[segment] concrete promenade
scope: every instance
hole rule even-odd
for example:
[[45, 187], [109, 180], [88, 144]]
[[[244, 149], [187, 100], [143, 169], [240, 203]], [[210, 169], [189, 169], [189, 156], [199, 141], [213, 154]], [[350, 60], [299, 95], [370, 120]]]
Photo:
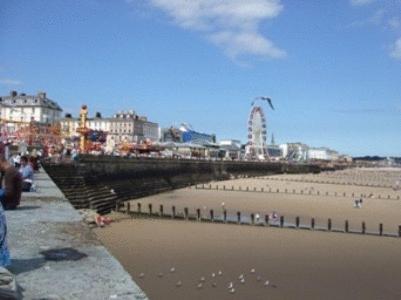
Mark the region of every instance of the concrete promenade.
[[15, 274], [25, 299], [115, 299], [147, 299], [146, 295], [139, 288], [117, 260], [102, 246], [88, 226], [83, 223], [79, 212], [75, 210], [45, 172], [41, 170], [39, 174], [35, 174], [35, 181], [38, 187], [37, 192], [23, 194], [20, 209], [13, 211], [7, 211], [8, 241], [13, 263], [8, 269]]

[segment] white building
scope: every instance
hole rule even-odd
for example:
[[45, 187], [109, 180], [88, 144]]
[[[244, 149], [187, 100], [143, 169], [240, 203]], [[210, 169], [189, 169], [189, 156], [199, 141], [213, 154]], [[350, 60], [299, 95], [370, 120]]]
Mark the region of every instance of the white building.
[[26, 126], [33, 121], [40, 125], [56, 124], [60, 120], [62, 109], [56, 102], [48, 98], [45, 92], [40, 92], [36, 95], [27, 95], [23, 93], [18, 94], [16, 91], [11, 91], [9, 96], [0, 96], [0, 114], [2, 122], [4, 125], [3, 130], [5, 130], [9, 133], [12, 133], [24, 126]]
[[279, 147], [281, 149], [283, 158], [284, 158], [291, 161], [303, 161], [307, 160], [308, 156], [308, 149], [309, 149], [308, 145], [300, 143], [287, 143], [283, 144], [280, 144]]
[[223, 152], [224, 150], [224, 157], [228, 159], [240, 159], [241, 157], [241, 142], [238, 140], [226, 139], [228, 140], [221, 140], [219, 143], [220, 148]]
[[[157, 123], [148, 121], [146, 117], [136, 115], [134, 111], [118, 112], [113, 117], [107, 118], [102, 118], [98, 112], [95, 118], [89, 118], [86, 125], [90, 130], [99, 130], [107, 132], [109, 138], [113, 139], [115, 143], [125, 142], [130, 143], [134, 142], [138, 143], [148, 139], [152, 141], [157, 141], [159, 138], [159, 127]], [[63, 132], [64, 137], [68, 137], [79, 136], [77, 130], [79, 127], [79, 119], [68, 116], [60, 120], [62, 134]]]
[[319, 148], [309, 148], [308, 151], [308, 159], [311, 160], [322, 160], [331, 161], [338, 160], [339, 156], [338, 152], [325, 147], [321, 147]]

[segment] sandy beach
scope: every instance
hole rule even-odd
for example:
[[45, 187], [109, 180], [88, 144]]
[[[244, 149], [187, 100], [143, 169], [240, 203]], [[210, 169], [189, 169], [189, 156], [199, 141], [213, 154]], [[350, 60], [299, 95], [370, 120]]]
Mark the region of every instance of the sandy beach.
[[[109, 227], [96, 229], [96, 233], [105, 245], [119, 260], [151, 299], [394, 299], [401, 299], [399, 280], [401, 268], [399, 257], [401, 249], [401, 239], [353, 234], [221, 224], [201, 223], [193, 221], [167, 220], [143, 218], [131, 218], [121, 214], [114, 214], [118, 220]], [[353, 208], [353, 197], [338, 197], [321, 195], [219, 191], [188, 188], [132, 201], [132, 208], [139, 201], [145, 211], [148, 203], [152, 203], [155, 210], [162, 203], [167, 214], [174, 204], [179, 212], [187, 206], [192, 213], [199, 207], [205, 215], [211, 209], [215, 209], [217, 215], [222, 213], [222, 202], [229, 213], [241, 211], [243, 215], [253, 213], [265, 214], [275, 211], [290, 220], [300, 215], [301, 224], [310, 222], [310, 217], [315, 217], [318, 223], [325, 227], [328, 217], [333, 219], [333, 227], [343, 228], [345, 219], [349, 220], [351, 228], [360, 229], [362, 220], [366, 222], [368, 231], [377, 231], [378, 223], [383, 223], [385, 231], [395, 233], [401, 223], [400, 200], [379, 199], [375, 197], [365, 199], [362, 208]], [[360, 187], [343, 183], [329, 184], [292, 181], [302, 175], [278, 175], [274, 179], [262, 178], [239, 179], [211, 184], [247, 186], [267, 184], [274, 189], [287, 187], [297, 189], [304, 185], [317, 189], [350, 193], [359, 187], [364, 193], [389, 194], [395, 197], [400, 193], [389, 187]], [[400, 177], [400, 172], [384, 170], [380, 171], [374, 170], [380, 173], [373, 175], [377, 183], [384, 177], [388, 184]], [[372, 170], [359, 171], [355, 176], [361, 182], [372, 181]], [[304, 176], [325, 181], [329, 175], [335, 178], [336, 173]], [[345, 170], [351, 174], [339, 174], [338, 180], [352, 180], [352, 170]], [[232, 281], [233, 288], [228, 288]]]
[[[110, 251], [123, 265], [137, 283], [151, 299], [401, 299], [401, 288], [399, 281], [401, 274], [401, 262], [399, 258], [401, 247], [401, 239], [319, 232], [299, 231], [284, 229], [218, 224], [201, 224], [193, 222], [162, 220], [135, 219], [118, 222], [107, 228], [95, 230], [97, 234]], [[236, 292], [230, 293], [228, 286], [232, 282]], [[202, 277], [206, 277], [201, 289], [197, 287]], [[241, 283], [239, 277], [244, 273], [245, 283]], [[175, 272], [170, 272], [171, 267], [175, 267]], [[183, 286], [176, 286], [180, 280]], [[255, 268], [255, 273], [251, 273], [251, 268]], [[220, 269], [223, 276], [217, 275]], [[266, 279], [270, 284], [265, 286]], [[164, 273], [161, 278], [158, 273]]]
[[[345, 220], [349, 221], [350, 229], [361, 230], [361, 223], [365, 221], [367, 230], [373, 232], [378, 232], [379, 223], [383, 223], [385, 233], [398, 233], [398, 227], [401, 223], [401, 215], [400, 210], [401, 200], [397, 200], [397, 196], [401, 196], [401, 192], [392, 188], [374, 187], [365, 187], [342, 184], [329, 184], [302, 182], [293, 182], [294, 179], [311, 177], [324, 181], [328, 175], [335, 176], [333, 172], [316, 175], [286, 175], [270, 176], [276, 180], [269, 180], [265, 178], [252, 178], [240, 179], [210, 183], [211, 187], [219, 186], [219, 191], [190, 188], [177, 190], [131, 201], [131, 206], [135, 211], [138, 201], [142, 204], [143, 210], [147, 210], [148, 204], [152, 203], [154, 210], [158, 210], [161, 203], [164, 207], [164, 211], [170, 214], [172, 206], [176, 207], [177, 212], [183, 212], [184, 208], [188, 207], [190, 213], [195, 214], [197, 208], [201, 209], [202, 215], [208, 215], [210, 208], [214, 210], [217, 217], [222, 214], [224, 208], [229, 215], [235, 216], [238, 210], [244, 216], [248, 216], [253, 213], [262, 216], [276, 212], [280, 215], [284, 215], [287, 222], [294, 223], [297, 216], [299, 216], [301, 224], [310, 224], [311, 218], [315, 218], [317, 226], [326, 227], [328, 218], [332, 219], [333, 228], [343, 229]], [[361, 193], [368, 195], [390, 195], [391, 199], [372, 197], [363, 197], [363, 206], [359, 209], [354, 208], [354, 200], [359, 198]], [[287, 189], [288, 193], [245, 192], [247, 186], [252, 191], [254, 187], [261, 188], [283, 191]], [[357, 174], [363, 177], [363, 171], [356, 169]], [[365, 178], [369, 178], [372, 171], [368, 170]], [[293, 189], [297, 190], [297, 194], [290, 194]], [[233, 185], [236, 191], [229, 191]], [[310, 189], [314, 192], [310, 195], [307, 193]], [[238, 191], [238, 187], [242, 187], [242, 191]], [[316, 191], [320, 191], [320, 195], [316, 195]], [[290, 179], [283, 181], [276, 179]], [[298, 192], [304, 190], [303, 195]], [[400, 170], [397, 176], [401, 177]], [[227, 190], [223, 191], [225, 185]], [[386, 170], [381, 172], [386, 174]], [[330, 193], [326, 196], [326, 191]]]

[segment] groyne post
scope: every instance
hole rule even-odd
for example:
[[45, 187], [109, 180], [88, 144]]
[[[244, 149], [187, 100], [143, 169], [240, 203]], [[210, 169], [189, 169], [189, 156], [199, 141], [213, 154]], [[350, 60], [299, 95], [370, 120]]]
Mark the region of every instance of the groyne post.
[[176, 218], [176, 207], [174, 206], [172, 206], [172, 218]]
[[252, 212], [250, 216], [251, 218], [251, 224], [254, 225], [255, 221], [255, 216]]
[[127, 206], [126, 213], [129, 214], [130, 212], [130, 202], [127, 202]]
[[314, 230], [315, 226], [315, 218], [311, 218], [311, 230]]
[[366, 232], [366, 224], [363, 220], [361, 227], [362, 227], [362, 234], [365, 234]]
[[224, 209], [223, 214], [223, 220], [225, 224], [227, 221], [227, 210]]
[[119, 212], [119, 211], [121, 204], [119, 200], [117, 200], [115, 206], [115, 211], [118, 212]]
[[189, 217], [188, 209], [186, 206], [184, 209], [184, 217], [187, 221]]
[[345, 232], [348, 233], [349, 231], [349, 223], [347, 219], [345, 222]]
[[210, 211], [210, 219], [213, 223], [214, 221], [214, 211], [212, 208]]
[[164, 213], [164, 208], [162, 204], [159, 206], [159, 208], [160, 216], [163, 217]]
[[383, 225], [381, 222], [379, 225], [379, 235], [382, 236], [383, 234]]
[[201, 219], [201, 211], [199, 208], [196, 210], [197, 216], [197, 221], [200, 221]]
[[284, 227], [284, 216], [280, 216], [280, 227]]
[[268, 226], [269, 226], [269, 216], [267, 213], [265, 216], [265, 225]]
[[140, 213], [141, 213], [141, 204], [139, 201], [137, 204], [137, 212]]
[[152, 205], [150, 202], [148, 205], [149, 211], [149, 215], [152, 215]]
[[327, 227], [328, 231], [331, 231], [332, 229], [332, 221], [330, 217], [328, 220]]
[[237, 213], [237, 223], [240, 224], [241, 224], [241, 213], [239, 210]]
[[300, 218], [301, 217], [297, 216], [295, 221], [296, 225], [296, 228], [299, 228], [300, 222]]
[[399, 225], [398, 228], [398, 236], [401, 237], [401, 225]]

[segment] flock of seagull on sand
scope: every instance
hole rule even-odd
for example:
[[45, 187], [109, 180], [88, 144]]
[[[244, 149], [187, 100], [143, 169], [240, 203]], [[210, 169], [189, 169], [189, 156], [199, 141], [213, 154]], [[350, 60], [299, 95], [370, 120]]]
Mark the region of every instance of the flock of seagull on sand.
[[[211, 281], [211, 285], [213, 288], [217, 287], [217, 283], [212, 280], [214, 279], [219, 276], [223, 276], [223, 271], [219, 270], [215, 273], [211, 273], [212, 283]], [[202, 289], [204, 286], [206, 282], [206, 278], [202, 276], [197, 283], [197, 289]], [[227, 286], [227, 289], [229, 293], [235, 293], [235, 285], [233, 281], [230, 281]], [[263, 284], [265, 288], [266, 287], [270, 287], [275, 288], [278, 286], [271, 284], [269, 280], [265, 280]], [[240, 274], [238, 278], [239, 283], [241, 284], [245, 284], [245, 276], [244, 274]], [[178, 288], [182, 286], [183, 284], [181, 280], [176, 281], [176, 287]], [[258, 275], [257, 274], [256, 279], [258, 282], [262, 281], [262, 276]], [[253, 267], [250, 271], [250, 274], [255, 275], [256, 271]], [[170, 269], [170, 273], [174, 273], [176, 271], [175, 267], [171, 267]], [[138, 277], [142, 279], [145, 277], [145, 273], [140, 273]], [[161, 278], [165, 275], [161, 272], [156, 275], [160, 278]]]

